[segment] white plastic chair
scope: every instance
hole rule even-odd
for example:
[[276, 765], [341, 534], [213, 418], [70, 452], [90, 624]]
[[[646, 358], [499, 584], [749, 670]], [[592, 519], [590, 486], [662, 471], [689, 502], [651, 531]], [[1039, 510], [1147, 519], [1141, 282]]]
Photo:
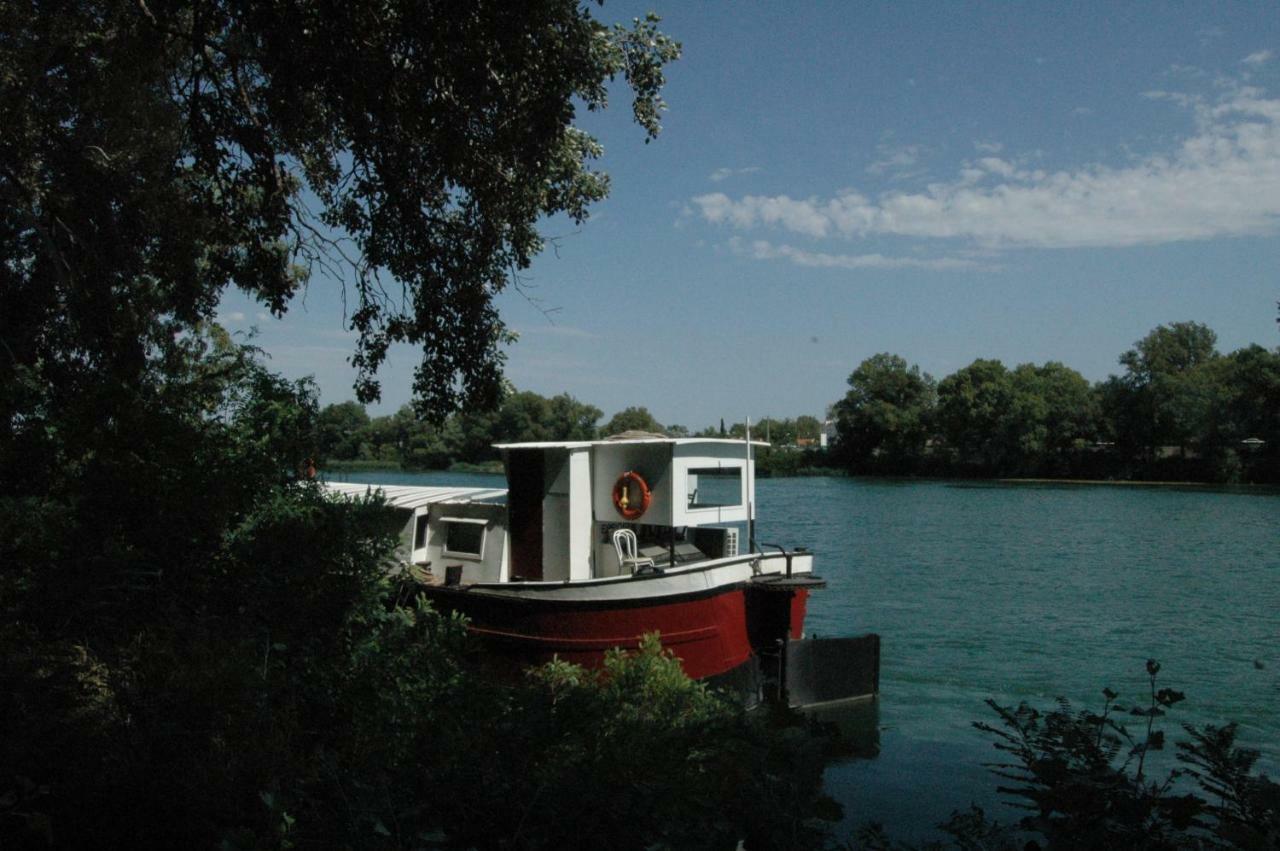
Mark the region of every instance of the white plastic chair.
[[632, 574], [640, 573], [645, 567], [655, 571], [656, 565], [652, 558], [638, 556], [638, 543], [636, 535], [631, 529], [624, 528], [614, 531], [612, 538], [619, 564], [621, 569], [625, 570], [629, 567]]

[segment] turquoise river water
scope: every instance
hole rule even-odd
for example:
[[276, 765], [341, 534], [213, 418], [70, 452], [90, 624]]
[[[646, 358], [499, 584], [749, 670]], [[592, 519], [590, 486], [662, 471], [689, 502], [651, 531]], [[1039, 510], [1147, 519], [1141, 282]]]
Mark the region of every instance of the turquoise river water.
[[[1197, 488], [1047, 485], [796, 478], [758, 481], [758, 539], [813, 548], [816, 569], [830, 584], [811, 597], [807, 632], [833, 636], [876, 632], [882, 636], [881, 698], [862, 724], [876, 756], [846, 760], [827, 768], [826, 791], [845, 808], [845, 830], [870, 820], [883, 821], [900, 840], [925, 838], [952, 811], [976, 803], [1006, 822], [1017, 814], [1000, 806], [993, 777], [980, 764], [997, 756], [987, 739], [971, 723], [992, 718], [984, 699], [1047, 706], [1058, 696], [1099, 708], [1104, 685], [1133, 701], [1146, 695], [1146, 659], [1162, 661], [1161, 684], [1187, 693], [1164, 725], [1169, 737], [1180, 738], [1179, 723], [1238, 721], [1241, 743], [1262, 750], [1262, 764], [1274, 778], [1280, 763], [1280, 497], [1278, 493]], [[348, 480], [502, 486], [501, 477], [448, 474], [410, 475], [373, 473], [342, 476]]]

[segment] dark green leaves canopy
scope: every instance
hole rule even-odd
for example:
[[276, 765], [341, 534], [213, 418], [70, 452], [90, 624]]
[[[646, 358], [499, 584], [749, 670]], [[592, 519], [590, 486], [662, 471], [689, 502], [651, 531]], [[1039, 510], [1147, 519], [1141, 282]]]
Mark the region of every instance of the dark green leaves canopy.
[[[345, 286], [351, 326], [361, 335], [353, 357], [362, 401], [380, 396], [376, 373], [392, 343], [407, 342], [423, 350], [413, 389], [421, 412], [440, 417], [466, 400], [491, 401], [498, 391], [505, 330], [492, 299], [542, 248], [538, 219], [560, 212], [579, 222], [608, 189], [607, 177], [589, 165], [602, 152], [594, 139], [574, 126], [575, 106], [605, 107], [608, 81], [621, 74], [634, 92], [633, 114], [650, 139], [658, 134], [664, 64], [678, 57], [679, 47], [657, 31], [652, 18], [608, 29], [574, 0], [523, 3], [469, 2], [116, 2], [101, 0], [57, 6], [7, 0], [0, 4], [0, 186], [5, 202], [0, 218], [0, 292], [5, 381], [25, 370], [36, 383], [58, 382], [69, 394], [106, 376], [128, 383], [172, 345], [175, 335], [210, 317], [227, 286], [239, 287], [279, 315], [317, 271]], [[24, 404], [6, 394], [9, 422]]]

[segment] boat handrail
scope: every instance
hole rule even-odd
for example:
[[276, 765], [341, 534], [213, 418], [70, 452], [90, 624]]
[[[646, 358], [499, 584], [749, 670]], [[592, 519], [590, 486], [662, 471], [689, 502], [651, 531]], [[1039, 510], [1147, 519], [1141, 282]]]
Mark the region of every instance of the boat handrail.
[[784, 550], [778, 554], [754, 552], [690, 563], [668, 568], [664, 572], [600, 577], [576, 580], [540, 580], [530, 581], [473, 583], [467, 587], [490, 589], [509, 589], [516, 587], [532, 590], [553, 590], [573, 586], [577, 587], [590, 585], [594, 586], [655, 580], [698, 571], [732, 566], [737, 564], [757, 562], [763, 558], [785, 557], [789, 567], [792, 556], [812, 554], [806, 548], [798, 547], [790, 551]]
[[770, 547], [775, 548], [785, 557], [786, 563], [785, 574], [788, 578], [792, 576], [792, 557], [793, 553], [789, 553], [783, 546], [775, 543], [759, 542], [761, 549]]

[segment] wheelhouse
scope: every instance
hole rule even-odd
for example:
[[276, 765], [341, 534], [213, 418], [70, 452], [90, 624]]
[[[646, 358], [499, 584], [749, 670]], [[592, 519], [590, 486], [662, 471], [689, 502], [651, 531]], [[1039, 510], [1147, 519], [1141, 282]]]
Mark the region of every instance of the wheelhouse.
[[[508, 489], [380, 487], [390, 506], [406, 513], [402, 530], [402, 559], [430, 583], [456, 585], [535, 582], [583, 582], [657, 572], [735, 557], [748, 552], [754, 515], [754, 462], [746, 441], [690, 438], [678, 439], [646, 435], [599, 441], [500, 444], [496, 447], [502, 454]], [[365, 493], [370, 486], [336, 483], [328, 487], [350, 495]]]

